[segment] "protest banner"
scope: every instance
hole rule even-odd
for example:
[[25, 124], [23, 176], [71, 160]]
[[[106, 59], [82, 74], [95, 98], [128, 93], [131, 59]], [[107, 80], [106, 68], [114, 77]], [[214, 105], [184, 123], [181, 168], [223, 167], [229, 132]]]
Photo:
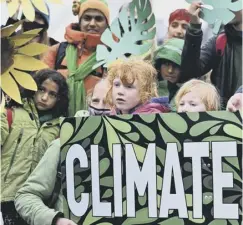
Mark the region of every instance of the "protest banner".
[[81, 225], [100, 224], [120, 224], [125, 225], [136, 224], [187, 225], [197, 224], [210, 225], [240, 225], [242, 218], [242, 118], [240, 113], [218, 112], [204, 112], [202, 113], [187, 113], [179, 114], [175, 113], [142, 115], [133, 115], [73, 118], [67, 118], [62, 122], [61, 133], [62, 186], [64, 197], [64, 212], [66, 217]]

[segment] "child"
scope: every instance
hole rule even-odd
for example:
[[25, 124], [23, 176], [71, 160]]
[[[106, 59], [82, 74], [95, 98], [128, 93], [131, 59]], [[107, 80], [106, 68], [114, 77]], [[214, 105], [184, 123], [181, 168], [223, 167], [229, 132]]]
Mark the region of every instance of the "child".
[[38, 88], [37, 92], [32, 94], [30, 97], [23, 100], [23, 106], [21, 107], [9, 109], [4, 113], [5, 115], [3, 123], [8, 123], [9, 129], [4, 132], [9, 132], [2, 141], [1, 168], [1, 208], [5, 225], [12, 224], [16, 224], [20, 225], [25, 223], [16, 212], [14, 204], [14, 198], [17, 191], [23, 184], [34, 169], [44, 154], [51, 142], [59, 136], [59, 116], [67, 116], [68, 102], [68, 88], [64, 77], [59, 73], [53, 70], [45, 69], [36, 73], [34, 78]]
[[141, 114], [156, 113], [167, 112], [170, 110], [168, 108], [160, 104], [150, 102], [151, 98], [158, 96], [157, 92], [156, 79], [156, 71], [151, 64], [145, 61], [138, 59], [129, 59], [127, 60], [121, 60], [117, 61], [111, 65], [108, 69], [108, 74], [107, 78], [109, 83], [111, 87], [107, 95], [107, 101], [112, 105], [113, 109], [111, 114]]
[[212, 111], [216, 111], [220, 109], [220, 98], [219, 94], [217, 90], [213, 85], [200, 80], [194, 79], [192, 79], [184, 84], [180, 89], [177, 94], [175, 99], [177, 110], [177, 112], [197, 112]]
[[176, 93], [179, 89], [180, 88], [180, 84], [178, 82], [180, 78], [180, 74], [181, 72], [180, 68], [181, 62], [181, 55], [184, 42], [183, 40], [175, 38], [174, 38], [167, 41], [161, 46], [159, 47], [155, 53], [155, 60], [154, 64], [156, 69], [158, 73], [157, 77], [159, 86], [158, 87], [159, 96], [169, 96], [169, 102], [172, 110], [176, 112], [176, 108], [175, 104], [174, 99]]

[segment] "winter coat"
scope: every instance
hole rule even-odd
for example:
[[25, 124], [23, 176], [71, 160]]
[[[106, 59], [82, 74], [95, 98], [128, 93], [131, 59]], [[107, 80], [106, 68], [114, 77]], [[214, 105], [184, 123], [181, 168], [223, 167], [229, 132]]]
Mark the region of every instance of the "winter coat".
[[[28, 224], [35, 225], [49, 225], [53, 223], [54, 218], [58, 217], [58, 216], [62, 217], [63, 207], [63, 197], [61, 193], [60, 193], [53, 209], [50, 208], [43, 203], [51, 198], [54, 188], [56, 180], [58, 166], [60, 158], [60, 138], [51, 143], [45, 154], [35, 169], [24, 184], [18, 191], [15, 198], [15, 206], [17, 211], [21, 216]], [[49, 174], [49, 176], [46, 175]]]
[[[77, 65], [79, 65], [85, 62], [88, 58], [90, 56], [96, 51], [97, 44], [101, 44], [100, 37], [101, 39], [101, 35], [93, 34], [89, 34], [73, 29], [78, 25], [76, 24], [70, 24], [66, 29], [65, 38], [68, 43], [71, 44], [75, 45], [78, 49], [79, 55], [77, 61]], [[43, 62], [47, 64], [51, 69], [56, 69], [55, 67], [57, 55], [60, 44], [58, 44], [49, 48], [48, 52], [44, 55], [43, 60]], [[89, 75], [89, 76], [85, 78], [84, 83], [86, 92], [87, 92], [93, 88], [103, 75], [101, 69], [100, 69], [95, 72], [94, 70], [94, 75]], [[67, 62], [66, 55], [62, 60], [60, 68], [57, 68], [57, 71], [61, 73], [66, 79], [69, 75], [67, 67]]]
[[[133, 110], [132, 108], [128, 114], [143, 114], [160, 113], [165, 113], [170, 111], [170, 109], [166, 106], [160, 104], [158, 103], [154, 103], [148, 102], [144, 104], [134, 108]], [[123, 114], [120, 111], [113, 108], [111, 111], [111, 115]]]
[[184, 82], [192, 78], [201, 77], [212, 69], [211, 80], [214, 85], [219, 89], [221, 97], [223, 101], [224, 107], [231, 96], [232, 96], [242, 83], [242, 31], [237, 31], [233, 26], [229, 24], [224, 27], [224, 31], [226, 35], [227, 39], [227, 43], [224, 49], [224, 53], [222, 56], [217, 53], [216, 48], [216, 44], [217, 36], [215, 36], [210, 39], [200, 49], [203, 35], [200, 24], [190, 24], [185, 36], [185, 42], [182, 54], [182, 58], [181, 71], [182, 73], [181, 78]]
[[[38, 114], [33, 101], [31, 100], [24, 100], [23, 108], [14, 108], [12, 112], [12, 123], [5, 141], [2, 146], [1, 155], [1, 202], [13, 201], [17, 191], [23, 184], [34, 169], [44, 154], [49, 144], [59, 136], [59, 118], [49, 120], [40, 125]], [[5, 124], [7, 119], [5, 116]]]

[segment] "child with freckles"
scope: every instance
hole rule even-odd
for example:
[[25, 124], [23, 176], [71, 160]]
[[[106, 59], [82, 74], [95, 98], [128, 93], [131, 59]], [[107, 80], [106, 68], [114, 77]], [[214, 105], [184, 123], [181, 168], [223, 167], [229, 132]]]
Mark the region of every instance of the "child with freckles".
[[158, 97], [157, 89], [156, 76], [157, 73], [153, 66], [149, 63], [140, 59], [129, 59], [125, 60], [118, 60], [109, 66], [108, 71], [107, 80], [110, 85], [110, 89], [107, 94], [107, 102], [112, 106], [111, 115], [124, 114], [139, 114], [162, 113], [169, 112], [170, 110], [167, 106], [157, 103], [152, 103], [151, 100], [153, 98]]

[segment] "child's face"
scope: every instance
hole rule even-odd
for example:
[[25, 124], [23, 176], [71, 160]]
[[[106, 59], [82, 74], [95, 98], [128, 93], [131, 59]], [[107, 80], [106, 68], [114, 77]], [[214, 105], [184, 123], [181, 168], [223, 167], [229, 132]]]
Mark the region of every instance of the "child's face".
[[49, 110], [53, 108], [55, 105], [58, 99], [58, 95], [59, 89], [58, 85], [53, 81], [49, 79], [46, 79], [41, 85], [38, 89], [34, 97], [35, 104], [38, 110], [43, 111]]
[[179, 112], [202, 112], [206, 111], [206, 107], [201, 98], [200, 97], [200, 96], [195, 90], [188, 93], [183, 96], [182, 97], [179, 102], [179, 106], [177, 110]]
[[161, 66], [161, 72], [160, 70], [163, 79], [168, 81], [172, 83], [176, 83], [179, 79], [180, 74], [180, 70], [179, 66], [174, 63], [170, 61], [167, 60], [163, 62]]
[[105, 100], [107, 93], [109, 89], [109, 87], [108, 82], [104, 81], [102, 81], [97, 84], [96, 85], [93, 91], [93, 92], [90, 105], [91, 106], [97, 109], [110, 109], [109, 105], [107, 104], [106, 104]]
[[129, 113], [129, 111], [141, 103], [139, 92], [139, 89], [137, 80], [135, 80], [133, 84], [129, 85], [124, 85], [120, 79], [121, 78], [115, 78], [113, 82], [112, 93], [112, 99], [117, 109], [121, 110], [122, 113], [125, 114]]

